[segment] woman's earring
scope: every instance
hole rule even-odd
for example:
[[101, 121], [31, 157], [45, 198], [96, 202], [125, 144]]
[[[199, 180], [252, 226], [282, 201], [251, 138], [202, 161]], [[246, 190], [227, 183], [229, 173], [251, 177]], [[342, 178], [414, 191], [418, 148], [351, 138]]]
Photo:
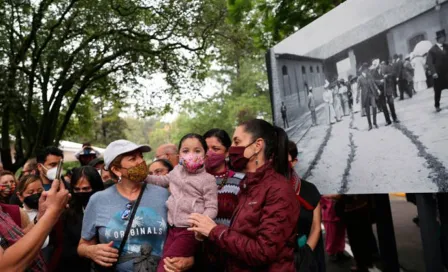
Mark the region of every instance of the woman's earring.
[[259, 163], [258, 160], [258, 153], [256, 153], [256, 160], [255, 163], [257, 167]]
[[122, 179], [120, 175], [118, 178], [118, 181], [116, 182], [121, 183]]

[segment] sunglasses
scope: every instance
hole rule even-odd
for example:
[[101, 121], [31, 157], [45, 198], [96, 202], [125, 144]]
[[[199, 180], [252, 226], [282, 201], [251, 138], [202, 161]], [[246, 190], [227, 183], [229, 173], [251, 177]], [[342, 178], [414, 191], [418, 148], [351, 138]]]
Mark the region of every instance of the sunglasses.
[[126, 208], [123, 212], [121, 216], [121, 219], [124, 220], [128, 220], [130, 216], [132, 209], [134, 205], [135, 204], [131, 202], [126, 204]]

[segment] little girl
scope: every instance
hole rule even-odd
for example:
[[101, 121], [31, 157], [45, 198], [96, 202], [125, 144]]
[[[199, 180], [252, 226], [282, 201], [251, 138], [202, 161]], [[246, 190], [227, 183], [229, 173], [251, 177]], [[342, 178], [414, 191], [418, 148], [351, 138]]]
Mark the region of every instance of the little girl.
[[[187, 134], [180, 140], [179, 149], [180, 163], [170, 172], [164, 176], [149, 175], [145, 182], [165, 187], [169, 187], [171, 195], [167, 201], [168, 215], [168, 222], [170, 226], [164, 247], [162, 261], [165, 257], [193, 257], [199, 243], [193, 232], [187, 230], [191, 225], [187, 222], [188, 218], [191, 213], [200, 213], [208, 216], [213, 220], [217, 215], [218, 210], [217, 197], [217, 189], [215, 177], [207, 173], [204, 168], [205, 152], [207, 149], [207, 144], [201, 135], [195, 134]], [[161, 261], [158, 267], [158, 272], [164, 272], [164, 263]]]

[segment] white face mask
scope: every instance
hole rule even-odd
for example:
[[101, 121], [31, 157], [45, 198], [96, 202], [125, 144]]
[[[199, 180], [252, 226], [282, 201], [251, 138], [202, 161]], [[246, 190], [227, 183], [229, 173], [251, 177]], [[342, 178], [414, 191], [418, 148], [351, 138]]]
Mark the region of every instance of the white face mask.
[[55, 180], [56, 178], [57, 171], [57, 167], [51, 168], [52, 169], [47, 169], [46, 167], [42, 165], [43, 168], [47, 170], [46, 177], [51, 181]]

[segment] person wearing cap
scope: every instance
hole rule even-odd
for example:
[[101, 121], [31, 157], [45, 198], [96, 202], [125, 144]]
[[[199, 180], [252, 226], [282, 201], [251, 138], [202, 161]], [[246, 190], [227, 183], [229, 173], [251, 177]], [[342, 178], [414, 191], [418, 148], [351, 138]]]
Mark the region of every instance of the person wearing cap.
[[434, 80], [434, 96], [436, 112], [441, 112], [440, 103], [441, 97], [441, 93], [443, 89], [448, 89], [448, 46], [446, 43], [446, 34], [444, 29], [440, 31], [436, 32], [436, 43], [429, 51], [427, 57], [427, 63], [429, 72], [432, 76]]
[[[134, 259], [142, 260], [141, 250], [145, 251], [148, 245], [151, 249], [148, 258], [159, 259], [162, 254], [167, 232], [167, 213], [166, 202], [169, 195], [167, 190], [161, 187], [149, 184], [144, 187], [142, 183], [148, 175], [147, 165], [143, 158], [143, 153], [152, 151], [148, 145], [139, 145], [126, 140], [118, 140], [109, 144], [104, 153], [104, 169], [110, 171], [111, 175], [118, 180], [117, 184], [97, 193], [91, 197], [85, 210], [80, 242], [78, 248], [79, 255], [92, 260], [96, 266], [105, 267], [111, 267], [116, 263], [116, 271], [134, 271]], [[193, 258], [175, 258], [164, 261], [166, 271], [183, 271], [191, 267], [193, 263]], [[118, 257], [118, 249], [124, 236], [129, 218], [134, 208], [137, 209], [131, 227], [123, 252]], [[135, 207], [135, 202], [142, 191], [142, 196], [138, 207]]]
[[83, 166], [89, 165], [90, 162], [95, 159], [100, 155], [100, 153], [94, 149], [92, 147], [90, 143], [84, 143], [81, 150], [75, 154], [75, 156], [79, 161], [82, 167]]
[[356, 100], [359, 101], [361, 95], [362, 99], [361, 104], [363, 108], [365, 108], [367, 118], [369, 127], [369, 131], [372, 130], [372, 122], [370, 113], [370, 109], [372, 106], [373, 114], [373, 125], [378, 129], [376, 114], [377, 116], [377, 109], [376, 100], [378, 99], [380, 92], [373, 78], [370, 74], [368, 70], [369, 70], [369, 65], [365, 62], [360, 69], [361, 74], [358, 78], [358, 88], [359, 90]]
[[326, 79], [326, 82], [324, 86], [323, 99], [323, 101], [327, 104], [325, 105], [326, 111], [326, 117], [328, 121], [328, 124], [333, 124], [336, 122], [335, 115], [335, 110], [333, 104], [333, 94], [329, 87], [329, 83]]

